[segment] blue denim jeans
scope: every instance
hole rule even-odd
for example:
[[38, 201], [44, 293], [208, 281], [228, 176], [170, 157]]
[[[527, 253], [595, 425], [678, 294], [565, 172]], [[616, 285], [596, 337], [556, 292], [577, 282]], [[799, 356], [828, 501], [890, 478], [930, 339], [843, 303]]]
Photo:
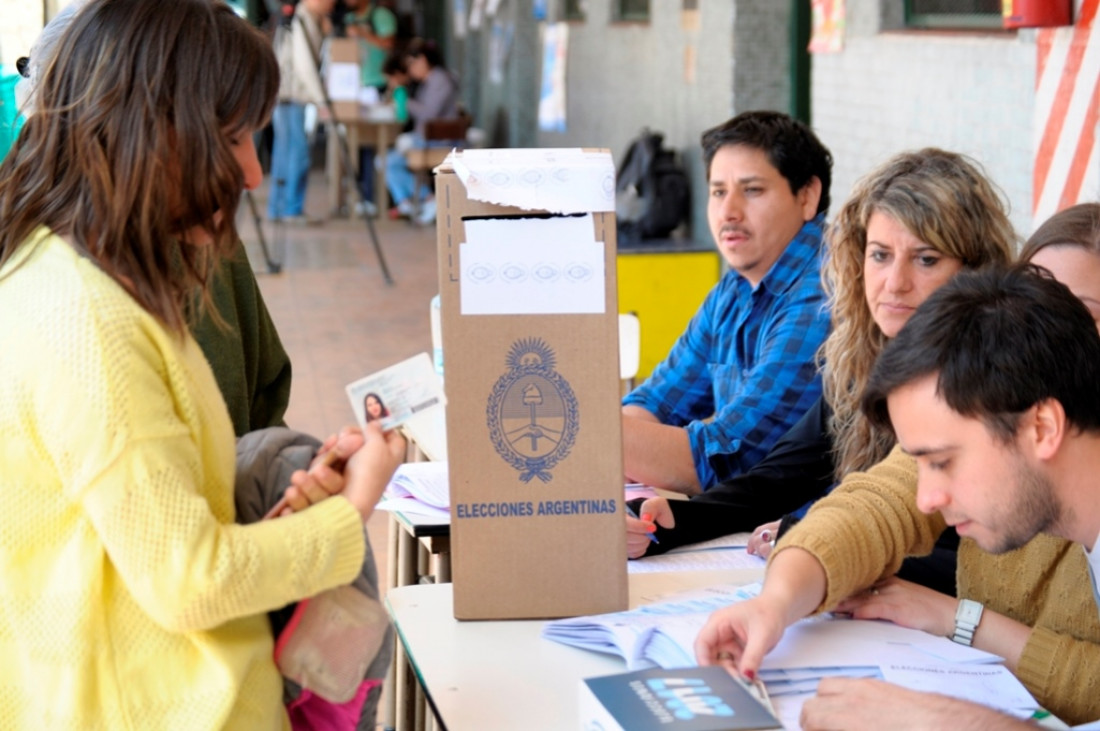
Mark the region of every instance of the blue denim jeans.
[[307, 181], [310, 164], [309, 146], [305, 130], [305, 105], [293, 102], [279, 102], [273, 112], [273, 146], [271, 164], [271, 181], [268, 205], [268, 214], [271, 219], [303, 215]]
[[387, 154], [386, 161], [386, 180], [393, 203], [396, 204], [411, 198], [416, 186], [415, 176], [407, 167], [403, 153], [390, 149]]

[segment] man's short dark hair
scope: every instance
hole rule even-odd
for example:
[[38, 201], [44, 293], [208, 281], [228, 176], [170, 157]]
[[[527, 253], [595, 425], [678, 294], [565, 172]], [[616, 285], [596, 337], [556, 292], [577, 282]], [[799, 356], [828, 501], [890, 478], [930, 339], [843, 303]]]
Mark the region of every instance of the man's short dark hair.
[[1084, 431], [1100, 431], [1100, 392], [1095, 379], [1100, 358], [1100, 335], [1087, 308], [1071, 291], [1040, 268], [1027, 264], [999, 265], [957, 275], [923, 303], [898, 335], [884, 348], [874, 366], [862, 398], [863, 413], [879, 427], [891, 429], [886, 398], [897, 389], [929, 375], [937, 374], [937, 392], [954, 412], [983, 421], [991, 433], [1007, 443], [1014, 437], [1020, 415], [1039, 402], [1055, 398], [1061, 405], [1070, 424]]
[[831, 154], [807, 125], [783, 113], [771, 111], [750, 111], [739, 114], [726, 122], [704, 132], [701, 141], [706, 172], [709, 181], [712, 160], [721, 147], [742, 145], [762, 150], [768, 157], [769, 161], [788, 182], [792, 193], [799, 193], [815, 176], [820, 180], [822, 188], [817, 213], [825, 213], [829, 209], [832, 159]]

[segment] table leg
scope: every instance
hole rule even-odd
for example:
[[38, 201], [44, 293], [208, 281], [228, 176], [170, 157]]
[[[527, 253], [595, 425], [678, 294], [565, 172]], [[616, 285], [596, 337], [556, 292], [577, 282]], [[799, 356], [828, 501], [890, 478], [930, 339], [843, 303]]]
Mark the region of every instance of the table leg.
[[386, 177], [386, 158], [390, 145], [390, 127], [385, 124], [380, 124], [377, 131], [377, 144], [375, 180], [375, 201], [380, 214], [384, 214], [389, 208], [389, 196]]
[[416, 583], [418, 579], [419, 550], [420, 542], [407, 531], [399, 529], [400, 533], [399, 540], [399, 563], [398, 586], [404, 586]]
[[398, 731], [411, 731], [416, 728], [416, 689], [418, 685], [402, 644], [398, 641], [395, 660], [396, 676], [396, 682], [394, 688], [397, 712], [396, 721], [394, 728]]
[[414, 680], [414, 727], [415, 731], [425, 731], [428, 713], [426, 699], [421, 685]]
[[330, 122], [327, 129], [326, 160], [326, 168], [328, 175], [329, 209], [334, 214], [340, 210], [343, 173], [343, 162], [339, 147], [337, 122]]
[[[345, 194], [350, 200], [358, 202], [361, 194], [358, 188], [359, 172], [358, 167], [360, 163], [359, 149], [360, 145], [359, 125], [355, 123], [346, 124], [347, 132], [347, 138], [352, 169], [351, 184], [356, 186], [356, 190], [352, 191], [345, 191]], [[350, 217], [355, 218], [355, 213], [354, 208], [349, 208], [348, 213]]]
[[432, 566], [432, 557], [426, 546], [421, 542], [417, 540], [418, 548], [417, 571], [417, 582], [420, 583], [424, 580], [431, 580]]
[[[397, 729], [397, 704], [396, 689], [399, 664], [402, 659], [400, 652], [400, 641], [395, 643], [395, 649], [383, 691], [382, 704], [382, 719], [385, 729]], [[399, 587], [400, 573], [400, 537], [404, 530], [392, 513], [389, 518], [389, 529], [387, 559], [387, 590]]]
[[451, 564], [449, 551], [445, 551], [435, 555], [435, 571], [436, 583], [449, 583], [452, 581], [451, 574]]

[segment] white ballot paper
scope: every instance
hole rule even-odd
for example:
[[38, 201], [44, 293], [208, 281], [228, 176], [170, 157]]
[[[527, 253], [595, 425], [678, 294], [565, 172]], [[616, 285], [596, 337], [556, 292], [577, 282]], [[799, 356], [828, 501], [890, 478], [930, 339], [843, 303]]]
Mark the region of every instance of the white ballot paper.
[[446, 462], [407, 462], [399, 466], [386, 488], [383, 500], [378, 503], [377, 509], [394, 511], [450, 520], [450, 502], [448, 472]]

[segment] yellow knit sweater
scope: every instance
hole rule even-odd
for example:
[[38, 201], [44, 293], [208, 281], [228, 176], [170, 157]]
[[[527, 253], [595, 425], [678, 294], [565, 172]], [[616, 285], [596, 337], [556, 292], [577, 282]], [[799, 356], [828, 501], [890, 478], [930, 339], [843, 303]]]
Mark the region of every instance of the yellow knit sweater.
[[281, 703], [282, 684], [272, 660], [272, 641], [265, 611], [353, 580], [364, 557], [364, 536], [358, 511], [339, 497], [287, 518], [245, 526], [233, 524], [234, 436], [211, 371], [195, 341], [169, 333], [104, 273], [60, 239], [41, 229], [0, 271], [0, 525], [0, 729], [286, 729], [289, 724]]
[[[1041, 534], [1021, 549], [997, 556], [982, 551], [972, 540], [962, 538], [958, 554], [957, 581], [959, 597], [977, 600], [993, 610], [1033, 628], [1019, 662], [1016, 674], [1042, 705], [1067, 722], [1079, 723], [1100, 718], [1100, 624], [1082, 546]], [[905, 556], [928, 554], [945, 527], [941, 514], [923, 515], [915, 504], [917, 470], [915, 461], [896, 447], [885, 460], [866, 472], [849, 474], [832, 493], [819, 501], [801, 522], [785, 536], [779, 548], [802, 547], [818, 557], [827, 573], [827, 596], [820, 609], [829, 609], [842, 599], [897, 571]]]

